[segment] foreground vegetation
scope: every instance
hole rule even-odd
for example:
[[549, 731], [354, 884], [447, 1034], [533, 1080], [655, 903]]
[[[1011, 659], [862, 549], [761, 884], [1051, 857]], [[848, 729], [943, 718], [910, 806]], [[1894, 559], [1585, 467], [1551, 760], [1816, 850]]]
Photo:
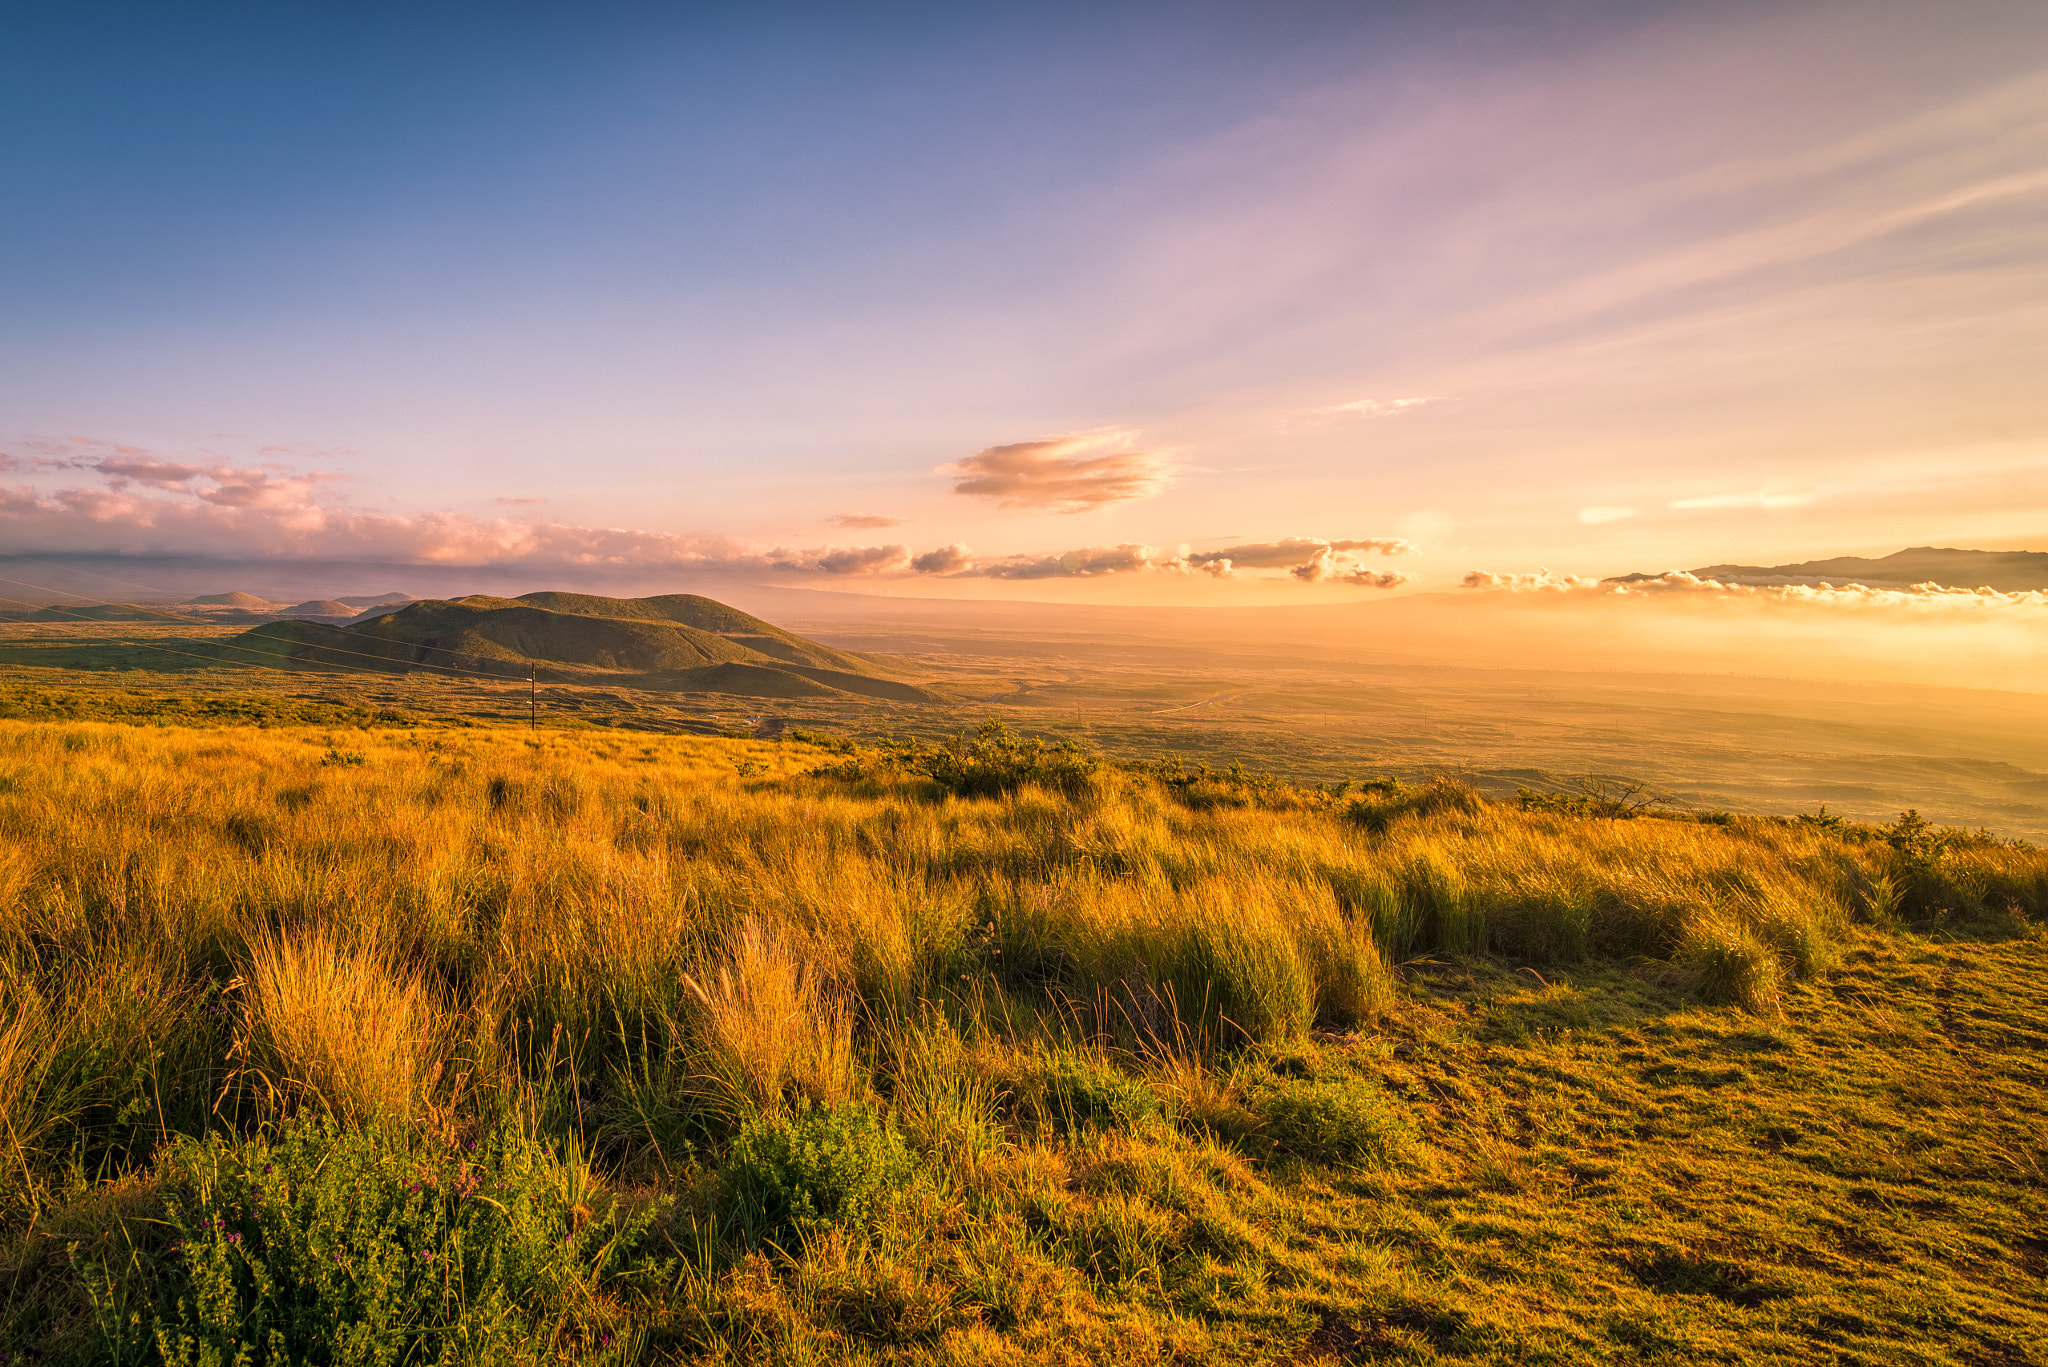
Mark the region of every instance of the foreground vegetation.
[[1665, 818], [1571, 801], [1486, 802], [1453, 783], [1302, 788], [1178, 765], [1114, 766], [991, 731], [952, 748], [707, 740], [565, 732], [164, 728], [0, 720], [0, 1097], [8, 1236], [0, 1340], [10, 1352], [117, 1362], [810, 1361], [1791, 1360], [2033, 1362], [2048, 1334], [2041, 1143], [2048, 854], [1920, 824]]

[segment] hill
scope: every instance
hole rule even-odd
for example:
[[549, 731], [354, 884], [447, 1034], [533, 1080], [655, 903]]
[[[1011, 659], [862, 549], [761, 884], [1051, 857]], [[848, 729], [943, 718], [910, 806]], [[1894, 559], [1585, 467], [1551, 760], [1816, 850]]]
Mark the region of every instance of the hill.
[[822, 646], [727, 605], [698, 595], [678, 594], [636, 599], [623, 599], [572, 593], [546, 591], [521, 595], [516, 601], [556, 612], [618, 620], [665, 622], [718, 636], [764, 656], [787, 663], [859, 674], [874, 672], [874, 662], [864, 657]]
[[[2007, 593], [2048, 589], [2048, 552], [1993, 552], [1952, 548], [1912, 547], [1881, 558], [1839, 557], [1773, 566], [1715, 564], [1688, 571], [1696, 576], [1728, 583], [1811, 583], [1860, 584], [1872, 587], [1902, 587], [1929, 582], [1957, 589], [1987, 587]], [[1658, 577], [1654, 574], [1636, 573], [1608, 580], [1623, 583]]]
[[271, 601], [243, 591], [230, 592], [197, 596], [187, 600], [188, 604], [194, 606], [223, 606], [256, 610], [266, 609], [274, 606]]
[[357, 609], [338, 600], [310, 600], [281, 610], [286, 614], [297, 616], [302, 615], [344, 617], [352, 617], [356, 615]]
[[818, 644], [709, 599], [684, 594], [634, 600], [545, 591], [514, 600], [477, 595], [458, 600], [422, 600], [345, 628], [292, 620], [266, 624], [236, 639], [236, 647], [272, 652], [298, 662], [359, 668], [381, 659], [400, 669], [447, 667], [525, 678], [531, 672], [559, 682], [604, 678], [641, 687], [777, 698], [859, 696], [910, 702], [932, 701], [933, 694], [886, 675], [874, 661]]
[[34, 622], [75, 622], [84, 621], [162, 623], [194, 623], [206, 620], [196, 616], [149, 608], [131, 604], [88, 603], [74, 605], [45, 607], [28, 613], [12, 614], [15, 620]]

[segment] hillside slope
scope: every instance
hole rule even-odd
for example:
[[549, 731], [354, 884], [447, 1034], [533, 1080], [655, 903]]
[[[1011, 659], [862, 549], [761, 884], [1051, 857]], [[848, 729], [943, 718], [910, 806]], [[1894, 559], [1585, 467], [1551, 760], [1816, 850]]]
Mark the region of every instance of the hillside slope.
[[[848, 695], [912, 702], [933, 700], [924, 689], [887, 677], [868, 659], [827, 648], [708, 599], [683, 594], [637, 601], [562, 593], [535, 593], [516, 600], [477, 595], [455, 601], [423, 600], [344, 628], [291, 620], [263, 625], [236, 639], [237, 648], [262, 650], [297, 662], [359, 668], [384, 660], [397, 668], [458, 669], [520, 678], [535, 670], [547, 681], [631, 681], [641, 687], [785, 698]], [[707, 630], [686, 619], [713, 624]]]
[[516, 601], [562, 613], [601, 618], [670, 623], [719, 636], [756, 653], [788, 663], [858, 674], [878, 672], [874, 660], [823, 646], [717, 601], [697, 595], [676, 594], [637, 599], [626, 599], [553, 591], [522, 594]]

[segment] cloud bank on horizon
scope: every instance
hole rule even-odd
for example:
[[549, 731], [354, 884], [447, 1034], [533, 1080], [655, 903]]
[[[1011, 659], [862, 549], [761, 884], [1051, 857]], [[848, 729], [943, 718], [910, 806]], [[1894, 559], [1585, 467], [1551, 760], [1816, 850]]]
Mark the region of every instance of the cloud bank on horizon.
[[[248, 468], [226, 460], [174, 461], [136, 447], [80, 437], [22, 446], [26, 454], [0, 453], [0, 469], [58, 476], [59, 487], [0, 489], [0, 523], [11, 545], [26, 551], [199, 556], [231, 547], [242, 555], [283, 559], [352, 559], [444, 566], [500, 567], [514, 565], [681, 571], [709, 575], [950, 578], [1000, 580], [1094, 579], [1127, 574], [1176, 575], [1222, 581], [1272, 570], [1271, 578], [1391, 589], [1413, 581], [1413, 575], [1363, 569], [1360, 557], [1409, 554], [1414, 548], [1403, 539], [1294, 537], [1191, 554], [1134, 543], [1081, 547], [1054, 554], [981, 556], [959, 541], [916, 554], [909, 545], [796, 547], [754, 544], [740, 538], [581, 526], [535, 519], [484, 518], [449, 512], [410, 514], [357, 510], [324, 499], [347, 476], [333, 471], [298, 471], [276, 461]], [[1076, 457], [1102, 442], [1036, 442], [1022, 466], [1065, 471], [1058, 480], [1098, 489], [1124, 476], [1104, 474], [1103, 460], [1147, 453]], [[832, 520], [857, 530], [901, 525], [902, 519], [862, 514]], [[71, 482], [98, 475], [97, 486]]]
[[1531, 572], [1468, 571], [1460, 580], [1460, 588], [1487, 593], [1621, 600], [1716, 600], [1769, 605], [1847, 609], [1875, 609], [1891, 613], [1989, 616], [2021, 611], [2037, 623], [2048, 624], [2040, 614], [2048, 607], [2048, 590], [2001, 591], [1987, 587], [1965, 588], [1930, 582], [1898, 587], [1843, 583], [1764, 583], [1730, 582], [1675, 569], [1658, 574], [1606, 580], [1554, 573], [1546, 568]]

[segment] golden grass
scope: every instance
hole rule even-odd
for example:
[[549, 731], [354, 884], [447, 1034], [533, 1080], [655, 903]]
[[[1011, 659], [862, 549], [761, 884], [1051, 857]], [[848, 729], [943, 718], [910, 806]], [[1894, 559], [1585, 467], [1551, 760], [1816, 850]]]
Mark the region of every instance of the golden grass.
[[247, 978], [247, 1061], [273, 1095], [286, 1099], [309, 1098], [347, 1122], [408, 1121], [424, 1115], [447, 1062], [449, 1023], [420, 971], [402, 966], [375, 946], [344, 947], [325, 930], [310, 929], [262, 938], [252, 946]]
[[[664, 1183], [714, 1227], [704, 1180], [731, 1124], [794, 1104], [856, 1100], [883, 1108], [925, 1159], [914, 1211], [867, 1242], [835, 1236], [795, 1273], [729, 1249], [679, 1277], [670, 1322], [703, 1360], [861, 1360], [873, 1343], [908, 1361], [1114, 1356], [1128, 1342], [1197, 1359], [1216, 1347], [1201, 1317], [1271, 1304], [1263, 1279], [1294, 1256], [1287, 1203], [1378, 1201], [1368, 1183], [1338, 1201], [1313, 1168], [1279, 1183], [1273, 1097], [1304, 1108], [1356, 1085], [1359, 1116], [1404, 1077], [1400, 1106], [1433, 1106], [1431, 1179], [1468, 1181], [1512, 1211], [1565, 1182], [1551, 1152], [1596, 1175], [1627, 1117], [1590, 1139], [1572, 1116], [1665, 1081], [1609, 1059], [1594, 1066], [1569, 1039], [1583, 1007], [1546, 983], [1588, 962], [1635, 992], [1731, 1004], [1753, 1034], [1814, 1005], [1814, 988], [1872, 928], [2048, 914], [2048, 855], [1990, 843], [1959, 843], [1935, 856], [1797, 823], [1597, 820], [1481, 802], [1445, 787], [1406, 813], [1366, 822], [1316, 795], [1182, 794], [1140, 772], [1105, 769], [1066, 795], [1027, 787], [1004, 799], [946, 799], [921, 779], [807, 773], [829, 757], [801, 743], [511, 731], [178, 730], [0, 721], [0, 1160], [20, 1173], [10, 1191], [146, 1170], [168, 1134], [261, 1124], [295, 1108], [443, 1135], [509, 1120], [549, 1137], [582, 1182]], [[1416, 982], [1495, 974], [1514, 1028], [1432, 1026]], [[1410, 1255], [1356, 1231], [1317, 1276], [1356, 1263], [1361, 1278]], [[1415, 1266], [1448, 1266], [1464, 1225], [1414, 1219]], [[1455, 1340], [1421, 1295], [1380, 1346]], [[2001, 1129], [1983, 1163], [2024, 1180], [2040, 1157]], [[1512, 1099], [1485, 1089], [1499, 1047], [1521, 1051], [1529, 1080]], [[1864, 1035], [1918, 1049], [1913, 1024], [1866, 1008]]]

